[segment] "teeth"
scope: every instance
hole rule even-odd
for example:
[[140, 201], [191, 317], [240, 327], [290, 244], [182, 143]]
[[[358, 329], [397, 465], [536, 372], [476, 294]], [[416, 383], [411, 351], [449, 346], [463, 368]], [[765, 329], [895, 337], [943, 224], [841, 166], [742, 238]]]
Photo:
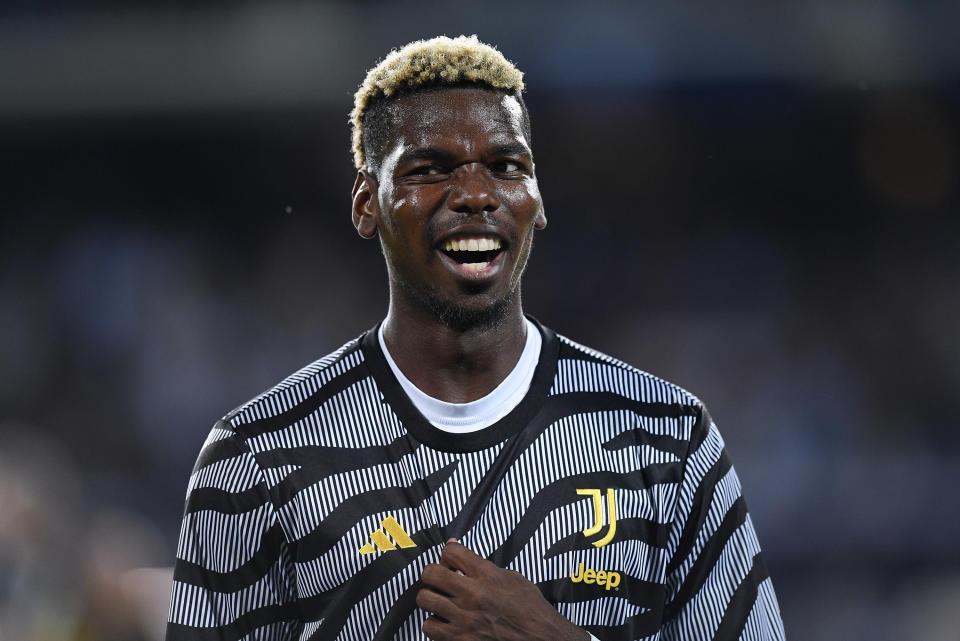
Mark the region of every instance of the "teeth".
[[461, 266], [469, 271], [477, 272], [482, 270], [486, 268], [489, 264], [489, 262], [482, 262], [478, 263], [466, 263]]
[[499, 239], [488, 237], [477, 237], [473, 238], [447, 239], [443, 246], [443, 251], [490, 251], [500, 249], [501, 245]]

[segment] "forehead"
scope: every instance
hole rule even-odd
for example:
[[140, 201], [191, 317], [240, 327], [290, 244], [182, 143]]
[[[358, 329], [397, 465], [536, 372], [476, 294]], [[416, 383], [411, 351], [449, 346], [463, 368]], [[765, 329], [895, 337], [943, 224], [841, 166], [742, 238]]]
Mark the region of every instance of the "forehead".
[[441, 147], [460, 148], [466, 151], [475, 151], [477, 147], [485, 145], [499, 145], [520, 142], [525, 146], [529, 146], [524, 131], [523, 112], [519, 102], [514, 96], [495, 91], [477, 88], [452, 88], [414, 94], [397, 99], [391, 108], [394, 124], [389, 147], [394, 149], [398, 143], [404, 147]]

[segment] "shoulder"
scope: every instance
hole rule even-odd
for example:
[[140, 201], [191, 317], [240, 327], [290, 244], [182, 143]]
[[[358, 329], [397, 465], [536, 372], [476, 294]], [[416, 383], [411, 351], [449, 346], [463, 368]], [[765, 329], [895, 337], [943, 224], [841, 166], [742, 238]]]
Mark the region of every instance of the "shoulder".
[[669, 450], [682, 459], [702, 442], [711, 428], [712, 421], [706, 408], [698, 397], [684, 388], [605, 353], [581, 344], [565, 336], [556, 334], [557, 366], [550, 394], [554, 405], [562, 406], [567, 414], [575, 414], [605, 425], [620, 426], [625, 432], [617, 438], [630, 442], [634, 439], [645, 442], [656, 442], [656, 447]]
[[341, 388], [347, 386], [363, 374], [358, 370], [364, 359], [360, 345], [362, 335], [349, 341], [334, 351], [314, 361], [291, 374], [275, 385], [227, 413], [219, 424], [228, 425], [235, 431], [243, 431], [241, 426], [268, 421], [272, 418], [287, 414], [312, 398], [330, 392], [331, 388]]
[[557, 334], [559, 345], [557, 374], [552, 394], [575, 392], [604, 392], [619, 395], [640, 403], [654, 403], [696, 408], [702, 408], [702, 402], [693, 394], [682, 387], [592, 348], [585, 346], [562, 335]]
[[[257, 479], [264, 479], [271, 493], [288, 475], [302, 466], [296, 454], [301, 448], [319, 445], [341, 446], [352, 425], [351, 413], [339, 410], [343, 396], [353, 396], [357, 385], [369, 377], [360, 345], [362, 334], [332, 352], [299, 369], [272, 387], [229, 412], [214, 425], [202, 449], [194, 473], [207, 469], [206, 473], [223, 475], [230, 487], [240, 483], [252, 483]], [[361, 402], [372, 405], [376, 391], [362, 393]], [[325, 414], [323, 407], [336, 406]]]

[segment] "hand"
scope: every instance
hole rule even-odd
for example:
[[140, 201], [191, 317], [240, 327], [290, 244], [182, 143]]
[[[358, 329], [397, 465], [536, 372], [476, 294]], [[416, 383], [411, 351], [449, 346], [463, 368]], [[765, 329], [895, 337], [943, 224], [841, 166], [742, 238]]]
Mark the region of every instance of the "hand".
[[588, 633], [569, 622], [545, 599], [537, 587], [517, 572], [499, 568], [451, 538], [444, 548], [439, 563], [426, 566], [421, 577], [425, 586], [418, 594], [415, 603], [431, 614], [424, 623], [422, 629], [425, 635], [435, 641], [588, 641]]

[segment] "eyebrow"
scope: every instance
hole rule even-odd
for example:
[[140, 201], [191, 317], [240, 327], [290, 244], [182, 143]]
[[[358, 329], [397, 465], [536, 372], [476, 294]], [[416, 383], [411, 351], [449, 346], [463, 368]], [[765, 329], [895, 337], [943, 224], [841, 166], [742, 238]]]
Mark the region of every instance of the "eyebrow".
[[490, 155], [499, 156], [516, 156], [531, 157], [532, 153], [528, 146], [520, 143], [510, 143], [508, 144], [500, 145], [493, 147], [490, 151]]
[[[456, 159], [455, 154], [433, 147], [420, 147], [406, 151], [399, 157], [397, 164], [421, 160], [437, 161], [442, 163], [453, 164]], [[486, 155], [495, 156], [521, 156], [529, 159], [532, 155], [527, 146], [521, 143], [509, 143], [501, 145], [497, 145], [489, 149]]]
[[448, 152], [432, 147], [422, 147], [409, 150], [401, 154], [397, 164], [419, 160], [435, 160], [449, 163], [453, 161], [454, 155]]

